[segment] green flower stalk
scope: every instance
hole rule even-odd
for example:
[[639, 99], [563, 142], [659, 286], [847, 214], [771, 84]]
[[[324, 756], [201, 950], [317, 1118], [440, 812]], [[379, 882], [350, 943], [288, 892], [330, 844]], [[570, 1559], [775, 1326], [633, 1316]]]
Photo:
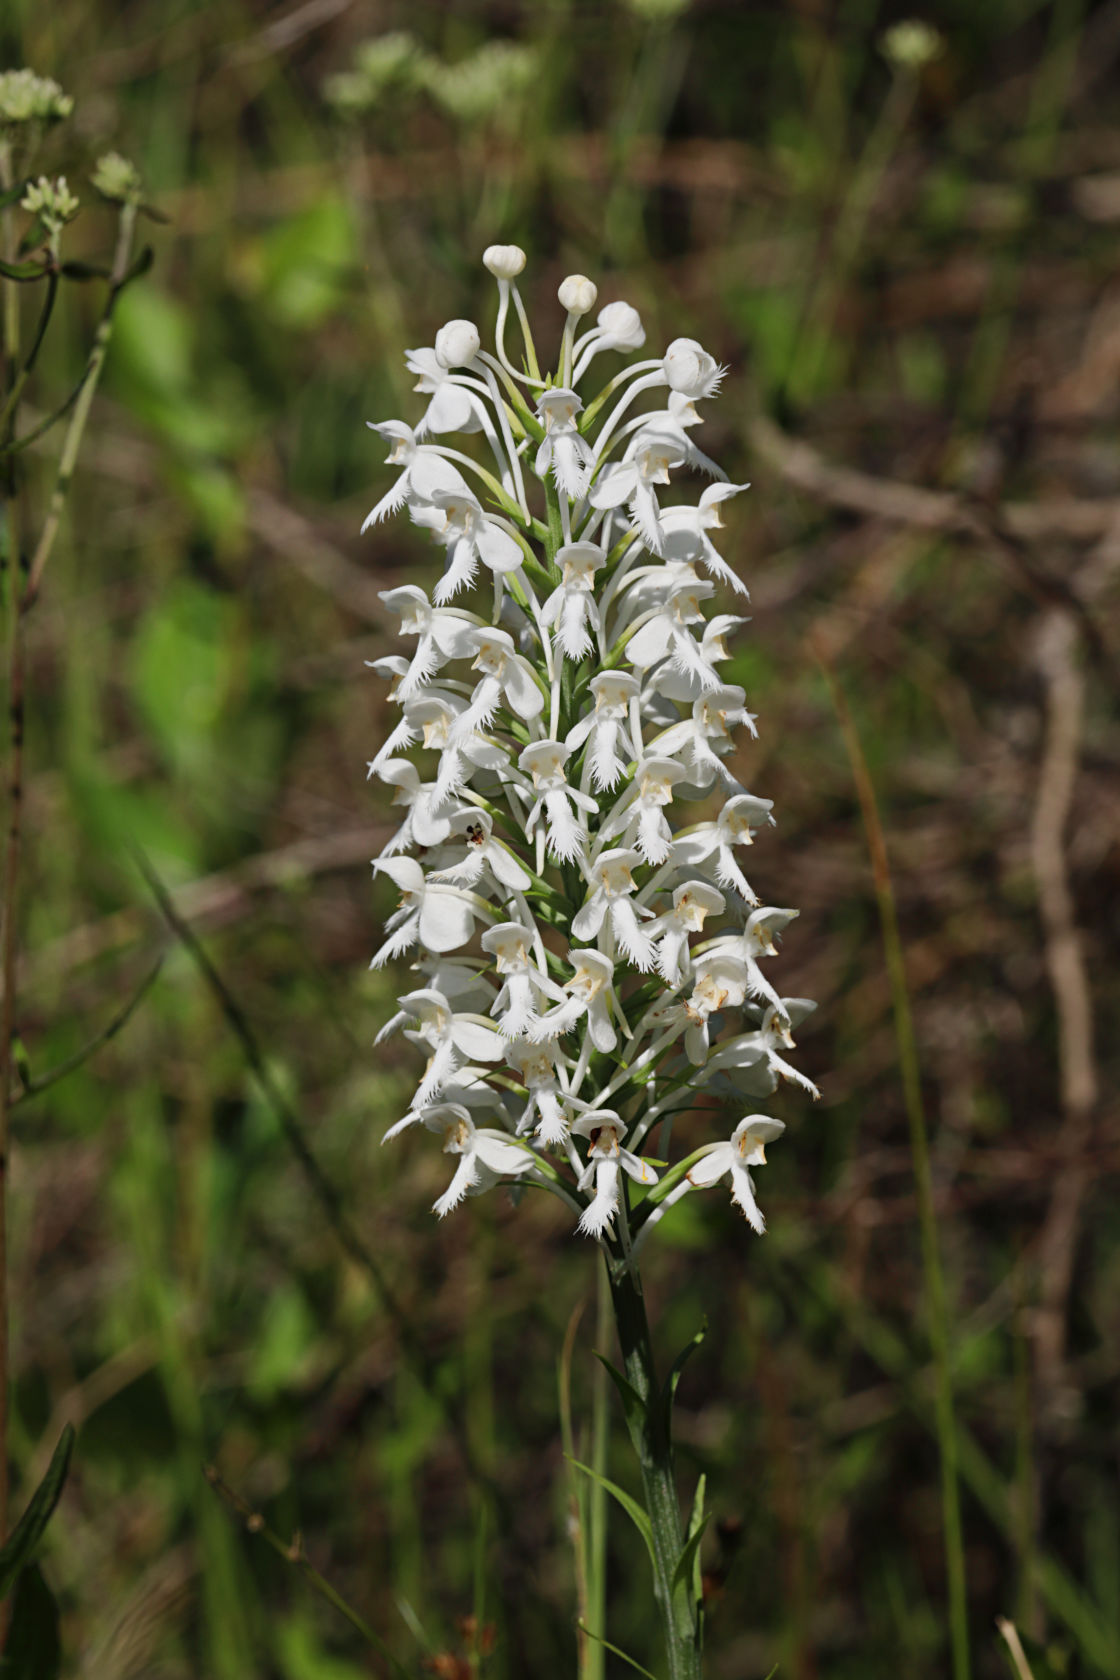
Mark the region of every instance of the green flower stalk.
[[[764, 970], [795, 910], [763, 905], [742, 870], [742, 850], [773, 823], [771, 802], [745, 789], [730, 766], [735, 731], [757, 732], [744, 691], [719, 673], [742, 617], [712, 610], [718, 583], [745, 598], [745, 586], [714, 545], [726, 501], [742, 492], [694, 442], [702, 403], [715, 397], [725, 371], [694, 339], [676, 338], [660, 356], [632, 361], [586, 400], [580, 392], [605, 358], [642, 350], [646, 335], [635, 309], [610, 301], [587, 328], [598, 290], [585, 276], [568, 276], [557, 292], [564, 314], [554, 374], [544, 378], [517, 284], [525, 253], [510, 245], [484, 253], [499, 290], [493, 349], [469, 320], [448, 321], [430, 347], [405, 353], [426, 408], [414, 427], [396, 419], [375, 424], [398, 475], [362, 528], [404, 511], [444, 549], [444, 570], [430, 595], [413, 583], [384, 592], [408, 650], [374, 662], [402, 715], [369, 766], [402, 811], [402, 823], [373, 865], [400, 893], [374, 965], [414, 952], [415, 981], [377, 1041], [401, 1029], [427, 1060], [411, 1102], [385, 1138], [417, 1128], [437, 1136], [455, 1168], [434, 1209], [440, 1217], [494, 1186], [543, 1189], [564, 1203], [577, 1232], [598, 1241], [607, 1266], [625, 1368], [616, 1374], [642, 1471], [647, 1510], [633, 1509], [649, 1549], [673, 1680], [700, 1674], [699, 1513], [687, 1532], [678, 1506], [668, 1426], [672, 1391], [658, 1386], [637, 1265], [640, 1250], [668, 1209], [689, 1192], [723, 1183], [755, 1233], [765, 1230], [753, 1176], [783, 1124], [752, 1109], [785, 1079], [818, 1092], [786, 1058], [794, 1028], [815, 1006], [779, 995]], [[674, 1119], [695, 1109], [702, 1092], [736, 1115], [726, 1135], [701, 1141], [665, 1171]], [[695, 502], [669, 501], [680, 470], [710, 479]], [[511, 306], [523, 341], [509, 348]]]

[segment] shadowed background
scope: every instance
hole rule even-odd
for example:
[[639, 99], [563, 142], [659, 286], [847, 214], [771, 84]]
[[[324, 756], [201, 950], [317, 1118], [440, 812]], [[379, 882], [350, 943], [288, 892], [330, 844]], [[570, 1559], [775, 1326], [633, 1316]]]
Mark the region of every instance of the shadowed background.
[[[53, 568], [30, 625], [27, 831], [18, 1027], [33, 1073], [61, 1062], [115, 1015], [165, 950], [161, 973], [123, 1029], [84, 1068], [13, 1113], [14, 1461], [26, 1488], [68, 1417], [81, 1426], [77, 1457], [44, 1564], [63, 1605], [67, 1675], [348, 1680], [374, 1671], [350, 1627], [225, 1507], [201, 1473], [206, 1461], [357, 1606], [412, 1673], [558, 1676], [574, 1673], [572, 1554], [557, 1412], [557, 1353], [581, 1301], [571, 1378], [577, 1432], [588, 1426], [595, 1254], [547, 1198], [484, 1197], [438, 1225], [428, 1210], [448, 1171], [430, 1138], [378, 1145], [414, 1087], [416, 1055], [399, 1040], [372, 1050], [397, 986], [366, 968], [391, 901], [368, 870], [393, 821], [364, 766], [386, 733], [383, 687], [363, 666], [392, 646], [379, 589], [435, 578], [439, 555], [407, 521], [356, 534], [390, 478], [366, 419], [418, 416], [401, 355], [454, 315], [493, 320], [485, 244], [518, 240], [538, 343], [559, 338], [558, 280], [575, 269], [641, 310], [651, 352], [687, 333], [731, 366], [701, 444], [752, 490], [732, 505], [725, 551], [751, 588], [753, 616], [731, 667], [761, 725], [734, 768], [779, 816], [746, 867], [764, 902], [801, 907], [772, 973], [782, 993], [820, 1003], [799, 1035], [799, 1064], [823, 1089], [819, 1107], [783, 1091], [772, 1108], [790, 1127], [757, 1181], [770, 1232], [756, 1240], [720, 1194], [687, 1199], [651, 1246], [647, 1278], [656, 1336], [668, 1354], [710, 1321], [679, 1393], [680, 1455], [709, 1476], [712, 1680], [946, 1674], [945, 1580], [913, 1169], [872, 874], [849, 755], [817, 656], [836, 670], [871, 770], [892, 865], [919, 1049], [951, 1314], [973, 1646], [979, 1676], [1003, 1671], [994, 1616], [1015, 1616], [1045, 1675], [1120, 1676], [1117, 980], [1120, 421], [1120, 6], [950, 0], [934, 9], [944, 49], [919, 75], [892, 70], [878, 43], [899, 9], [870, 0], [789, 4], [194, 3], [9, 0], [0, 31], [6, 61], [58, 77], [77, 110], [50, 146], [134, 156], [163, 212], [152, 274], [128, 289]], [[611, 1637], [653, 1666], [646, 1561], [619, 1517], [611, 1545]], [[39, 387], [61, 395], [79, 372], [95, 299], [73, 287]], [[228, 1001], [154, 906], [129, 852], [140, 845], [209, 954]], [[68, 251], [100, 250], [108, 235], [92, 205]], [[26, 471], [29, 498], [49, 484], [50, 440]], [[295, 1124], [326, 1177], [315, 1189], [292, 1142]], [[481, 1660], [463, 1618], [494, 1625]]]

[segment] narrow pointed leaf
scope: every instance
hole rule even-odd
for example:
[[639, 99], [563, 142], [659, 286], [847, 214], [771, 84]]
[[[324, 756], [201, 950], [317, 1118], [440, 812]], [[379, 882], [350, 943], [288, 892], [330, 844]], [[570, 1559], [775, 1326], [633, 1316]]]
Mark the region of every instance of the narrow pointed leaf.
[[61, 1664], [58, 1606], [37, 1565], [32, 1564], [20, 1572], [15, 1588], [11, 1623], [0, 1665], [0, 1680], [57, 1680]]
[[118, 291], [135, 279], [140, 277], [149, 271], [154, 261], [154, 248], [149, 245], [143, 248], [123, 276], [118, 285]]
[[656, 1680], [656, 1677], [621, 1649], [603, 1637], [595, 1633], [582, 1620], [577, 1623], [580, 1630], [613, 1654], [618, 1657], [647, 1680]]
[[706, 1337], [708, 1325], [706, 1316], [699, 1330], [678, 1355], [663, 1385], [661, 1398], [666, 1431], [671, 1435], [671, 1423], [672, 1409], [681, 1375], [688, 1360], [699, 1347]]
[[651, 1522], [646, 1512], [638, 1502], [612, 1481], [598, 1474], [595, 1470], [571, 1457], [569, 1461], [576, 1468], [582, 1471], [592, 1480], [605, 1488], [629, 1516], [646, 1544], [650, 1557], [656, 1570], [657, 1564]]
[[681, 1584], [691, 1582], [690, 1590], [694, 1599], [698, 1602], [699, 1598], [696, 1592], [696, 1578], [700, 1544], [707, 1526], [708, 1517], [704, 1517], [696, 1528], [691, 1532], [682, 1549], [674, 1569], [671, 1585], [673, 1591]]
[[47, 266], [40, 261], [31, 261], [20, 263], [0, 261], [0, 276], [16, 282], [31, 282], [45, 277], [48, 271]]
[[45, 1474], [19, 1522], [0, 1552], [0, 1600], [9, 1593], [21, 1569], [30, 1561], [57, 1504], [66, 1478], [75, 1437], [73, 1426], [67, 1423]]
[[60, 273], [64, 278], [80, 281], [86, 281], [94, 279], [108, 279], [111, 275], [111, 269], [106, 265], [87, 262], [79, 260], [69, 260], [61, 264]]
[[[686, 1544], [691, 1541], [694, 1535], [701, 1536], [706, 1526], [708, 1519], [704, 1509], [706, 1492], [706, 1474], [701, 1474], [698, 1480], [686, 1535]], [[693, 1553], [692, 1597], [699, 1610], [703, 1609], [703, 1585], [698, 1546]]]
[[595, 1350], [595, 1356], [609, 1373], [621, 1398], [628, 1427], [631, 1433], [641, 1429], [646, 1417], [646, 1406], [641, 1396], [625, 1376], [603, 1355]]

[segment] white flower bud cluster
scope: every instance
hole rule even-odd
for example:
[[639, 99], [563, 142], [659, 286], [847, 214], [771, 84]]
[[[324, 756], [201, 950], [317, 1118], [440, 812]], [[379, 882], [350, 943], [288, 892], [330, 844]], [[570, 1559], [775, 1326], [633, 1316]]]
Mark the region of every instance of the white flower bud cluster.
[[[576, 1213], [578, 1229], [634, 1252], [670, 1205], [693, 1188], [723, 1180], [755, 1231], [764, 1230], [751, 1175], [783, 1123], [754, 1112], [660, 1174], [643, 1152], [657, 1123], [657, 1156], [666, 1156], [673, 1116], [712, 1098], [740, 1112], [787, 1080], [818, 1092], [784, 1057], [812, 1003], [778, 995], [763, 969], [796, 911], [762, 904], [741, 869], [741, 850], [773, 822], [770, 803], [743, 788], [728, 763], [736, 727], [756, 734], [744, 689], [723, 680], [729, 634], [746, 620], [711, 608], [718, 583], [744, 597], [746, 588], [714, 546], [724, 502], [741, 492], [693, 441], [701, 401], [716, 395], [724, 369], [691, 338], [621, 370], [586, 404], [578, 389], [598, 355], [640, 349], [646, 337], [636, 310], [610, 301], [581, 335], [575, 325], [595, 307], [598, 289], [581, 274], [564, 279], [557, 296], [565, 313], [556, 374], [543, 379], [516, 280], [526, 263], [518, 246], [490, 246], [482, 259], [499, 284], [494, 350], [469, 320], [448, 321], [431, 347], [405, 353], [427, 407], [415, 427], [393, 419], [375, 425], [399, 474], [362, 529], [402, 510], [446, 551], [443, 572], [430, 595], [411, 582], [383, 593], [406, 650], [374, 662], [402, 715], [370, 765], [404, 818], [373, 867], [400, 893], [374, 966], [413, 951], [416, 980], [377, 1042], [400, 1030], [427, 1058], [413, 1100], [387, 1136], [418, 1125], [438, 1135], [457, 1164], [437, 1213], [498, 1183], [549, 1188]], [[698, 469], [712, 480], [694, 503], [667, 500], [677, 469]], [[516, 363], [505, 347], [511, 302], [523, 337]]]

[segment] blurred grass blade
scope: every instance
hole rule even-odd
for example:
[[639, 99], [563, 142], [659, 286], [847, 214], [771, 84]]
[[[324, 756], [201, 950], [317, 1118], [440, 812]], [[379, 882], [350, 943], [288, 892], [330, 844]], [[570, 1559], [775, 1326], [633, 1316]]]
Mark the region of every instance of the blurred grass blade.
[[16, 1583], [11, 1623], [0, 1664], [0, 1680], [57, 1680], [61, 1665], [61, 1650], [57, 1604], [37, 1565], [31, 1564], [22, 1570]]
[[1006, 1646], [1013, 1672], [1018, 1680], [1035, 1680], [1027, 1659], [1016, 1626], [1006, 1617], [997, 1617], [996, 1626]]
[[970, 1666], [964, 1546], [960, 1506], [957, 1432], [949, 1351], [949, 1317], [939, 1248], [927, 1127], [902, 944], [884, 831], [867, 762], [852, 717], [822, 638], [816, 638], [815, 649], [832, 700], [850, 762], [870, 854], [893, 1011], [898, 1057], [908, 1121], [918, 1208], [929, 1339], [936, 1377], [936, 1419], [941, 1468], [942, 1507], [954, 1680], [969, 1680]]
[[68, 1470], [75, 1437], [74, 1427], [68, 1423], [64, 1429], [46, 1472], [22, 1517], [0, 1552], [0, 1600], [8, 1595], [21, 1569], [30, 1562], [59, 1500]]
[[14, 1108], [45, 1091], [78, 1069], [121, 1031], [149, 990], [160, 972], [164, 960], [162, 954], [149, 971], [134, 994], [102, 1030], [81, 1049], [37, 1079], [21, 1072], [25, 1089], [12, 1098], [10, 1107]]

